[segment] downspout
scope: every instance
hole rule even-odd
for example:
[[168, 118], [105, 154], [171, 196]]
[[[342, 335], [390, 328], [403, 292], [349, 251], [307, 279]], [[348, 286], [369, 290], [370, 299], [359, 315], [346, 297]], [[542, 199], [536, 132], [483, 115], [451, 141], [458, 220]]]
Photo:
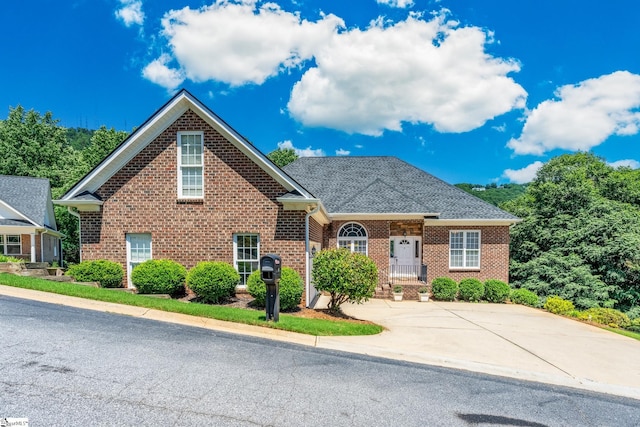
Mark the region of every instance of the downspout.
[[82, 256], [81, 235], [81, 219], [80, 214], [72, 209], [72, 206], [67, 206], [67, 209], [70, 214], [78, 218], [78, 240], [79, 246], [78, 251], [79, 249], [79, 262], [82, 262]]
[[312, 215], [318, 212], [320, 208], [319, 202], [315, 207], [315, 208], [307, 213], [305, 217], [305, 266], [306, 298], [305, 305], [308, 309], [310, 303], [309, 299], [310, 291], [310, 278], [311, 274], [310, 267], [310, 229], [309, 220]]

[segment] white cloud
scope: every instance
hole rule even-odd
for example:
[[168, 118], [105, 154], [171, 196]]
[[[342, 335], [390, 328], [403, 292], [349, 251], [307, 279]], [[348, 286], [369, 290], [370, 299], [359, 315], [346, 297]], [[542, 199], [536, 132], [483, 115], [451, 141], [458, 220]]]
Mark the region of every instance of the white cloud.
[[283, 149], [293, 149], [299, 157], [321, 157], [325, 156], [325, 152], [321, 149], [312, 149], [310, 146], [304, 149], [300, 149], [293, 146], [293, 143], [289, 140], [285, 140], [277, 144], [278, 148]]
[[142, 9], [142, 1], [138, 0], [119, 0], [122, 7], [115, 12], [115, 16], [125, 24], [125, 26], [129, 27], [133, 25], [143, 25], [145, 17], [145, 15]]
[[153, 61], [144, 68], [142, 73], [144, 77], [154, 83], [166, 88], [170, 92], [174, 90], [184, 82], [184, 77], [180, 71], [175, 69], [170, 68], [166, 65], [171, 61], [171, 56], [165, 54]]
[[640, 162], [633, 159], [623, 159], [625, 160], [620, 160], [609, 163], [608, 162], [609, 166], [616, 168], [623, 167], [628, 167], [632, 169], [640, 169]]
[[346, 156], [350, 155], [351, 152], [347, 150], [341, 148], [335, 151], [335, 152], [337, 156]]
[[561, 86], [556, 92], [557, 100], [548, 100], [541, 103], [528, 114], [522, 133], [519, 138], [510, 140], [507, 145], [518, 154], [528, 154], [541, 155], [556, 148], [573, 151], [586, 151], [600, 144], [613, 135], [636, 135], [640, 129], [640, 75], [630, 73], [626, 71], [619, 71], [611, 74], [583, 81], [576, 85]]
[[265, 3], [258, 7], [256, 0], [233, 1], [219, 0], [214, 4], [194, 10], [188, 7], [167, 12], [162, 20], [163, 34], [167, 40], [173, 56], [187, 78], [195, 82], [214, 80], [237, 86], [251, 83], [260, 84], [284, 70], [297, 67], [307, 60], [336, 32], [337, 28], [344, 25], [342, 20], [333, 15], [326, 15], [316, 22], [301, 19], [299, 15], [284, 11], [276, 3]]
[[538, 171], [543, 165], [543, 162], [537, 161], [521, 169], [516, 170], [508, 169], [504, 171], [503, 176], [509, 179], [511, 183], [516, 183], [520, 184], [527, 183], [531, 182], [535, 178]]
[[520, 70], [519, 64], [512, 60], [493, 57], [485, 52], [484, 46], [491, 41], [492, 35], [477, 27], [459, 27], [457, 22], [446, 19], [446, 12], [442, 12], [427, 22], [415, 15], [387, 27], [380, 18], [365, 30], [355, 29], [335, 35], [315, 54], [316, 67], [307, 70], [300, 81], [293, 88], [288, 106], [291, 115], [305, 125], [334, 128], [347, 132], [379, 136], [385, 130], [401, 131], [403, 122], [432, 124], [439, 132], [464, 132], [480, 127], [488, 120], [516, 108], [524, 108], [527, 92], [506, 75]]
[[413, 6], [414, 3], [413, 0], [375, 0], [380, 4], [387, 5], [391, 7], [401, 8], [405, 8]]

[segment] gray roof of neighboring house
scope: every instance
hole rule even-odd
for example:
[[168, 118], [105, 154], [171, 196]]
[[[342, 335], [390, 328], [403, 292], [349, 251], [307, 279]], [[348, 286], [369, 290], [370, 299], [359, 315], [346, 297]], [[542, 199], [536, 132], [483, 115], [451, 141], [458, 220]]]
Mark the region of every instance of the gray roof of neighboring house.
[[[56, 229], [55, 224], [46, 224], [47, 211], [50, 200], [50, 185], [48, 179], [40, 178], [12, 176], [0, 175], [0, 199], [29, 219], [38, 225]], [[2, 225], [18, 225], [18, 223], [9, 224], [8, 222]], [[12, 220], [18, 220], [21, 218], [15, 218]], [[8, 219], [4, 221], [10, 221], [12, 219]]]
[[307, 157], [301, 158], [283, 168], [285, 172], [323, 202], [324, 206], [330, 214], [343, 213], [419, 213], [428, 214], [439, 213], [441, 219], [518, 220], [516, 217], [395, 157], [346, 157]]

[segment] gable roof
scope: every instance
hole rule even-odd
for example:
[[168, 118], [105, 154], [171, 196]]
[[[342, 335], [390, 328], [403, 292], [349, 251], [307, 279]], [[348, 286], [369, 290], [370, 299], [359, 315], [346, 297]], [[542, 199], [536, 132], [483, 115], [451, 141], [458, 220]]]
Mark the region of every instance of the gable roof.
[[0, 175], [0, 211], [5, 213], [4, 218], [0, 219], [0, 225], [19, 226], [34, 226], [42, 228], [47, 228], [51, 230], [57, 230], [51, 202], [50, 185], [48, 179], [40, 178]]
[[459, 221], [492, 221], [508, 223], [518, 222], [518, 218], [434, 176], [395, 157], [346, 157], [310, 157], [300, 158], [282, 169], [321, 200], [332, 218], [354, 216], [386, 216], [400, 215], [421, 217], [426, 219]]
[[215, 129], [256, 164], [285, 188], [287, 192], [297, 194], [309, 202], [318, 202], [309, 192], [280, 169], [247, 140], [186, 90], [183, 89], [157, 111], [92, 170], [79, 181], [55, 203], [68, 206], [83, 207], [99, 205], [103, 203], [94, 193], [151, 142], [188, 110], [192, 110], [208, 124]]

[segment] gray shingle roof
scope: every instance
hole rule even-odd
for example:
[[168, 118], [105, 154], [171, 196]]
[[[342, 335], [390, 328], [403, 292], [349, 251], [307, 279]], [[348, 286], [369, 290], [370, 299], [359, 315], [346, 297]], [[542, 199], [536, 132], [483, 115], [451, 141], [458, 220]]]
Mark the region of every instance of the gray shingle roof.
[[329, 214], [344, 213], [419, 213], [424, 214], [439, 213], [441, 219], [518, 220], [516, 217], [438, 178], [395, 157], [346, 157], [309, 157], [301, 158], [283, 168], [285, 172], [322, 201]]
[[[0, 175], [0, 200], [1, 200], [40, 226], [46, 226], [51, 227], [51, 224], [46, 224], [47, 209], [50, 198], [50, 185], [48, 180], [42, 178], [24, 177]], [[17, 220], [18, 218], [12, 218]]]

